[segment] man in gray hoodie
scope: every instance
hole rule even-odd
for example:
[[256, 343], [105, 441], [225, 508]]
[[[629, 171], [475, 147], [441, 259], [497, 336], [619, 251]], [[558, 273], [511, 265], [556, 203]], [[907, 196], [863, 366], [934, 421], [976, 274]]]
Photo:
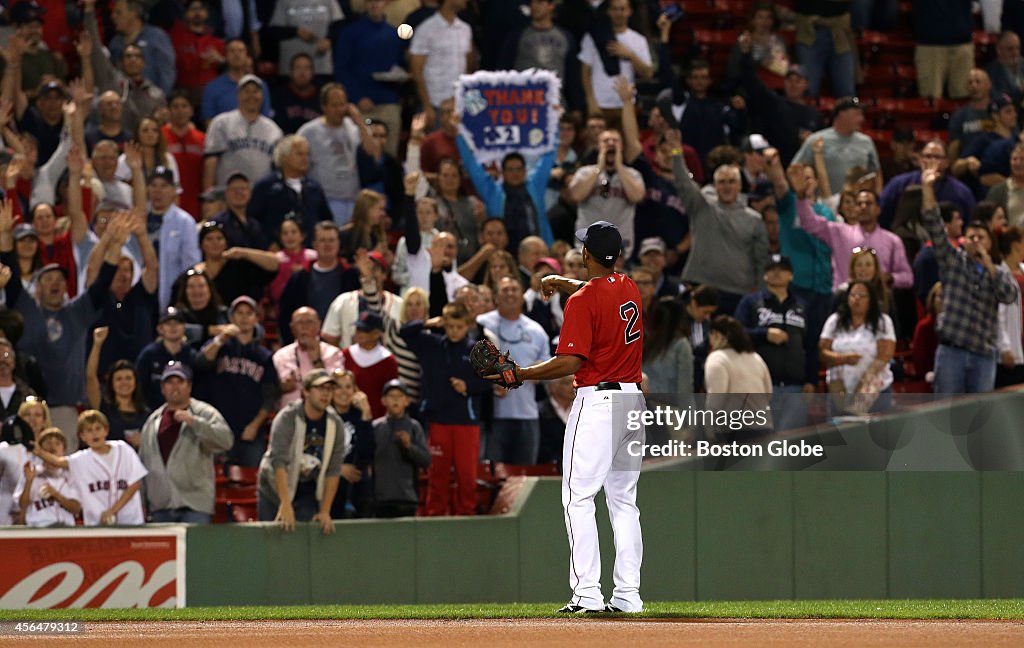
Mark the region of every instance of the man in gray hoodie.
[[235, 439], [224, 417], [211, 405], [191, 397], [192, 379], [190, 369], [179, 361], [170, 361], [161, 375], [161, 391], [166, 401], [149, 416], [142, 429], [139, 450], [140, 458], [149, 472], [144, 480], [145, 497], [152, 522], [210, 523], [215, 507], [215, 478], [214, 455], [230, 449]]
[[715, 199], [706, 198], [691, 177], [683, 159], [681, 137], [678, 129], [666, 132], [666, 140], [671, 146], [674, 180], [689, 217], [693, 244], [681, 277], [685, 282], [711, 286], [717, 289], [719, 312], [733, 314], [742, 296], [759, 288], [769, 253], [767, 233], [760, 215], [739, 201], [741, 184], [739, 167], [732, 165], [722, 165], [714, 171]]

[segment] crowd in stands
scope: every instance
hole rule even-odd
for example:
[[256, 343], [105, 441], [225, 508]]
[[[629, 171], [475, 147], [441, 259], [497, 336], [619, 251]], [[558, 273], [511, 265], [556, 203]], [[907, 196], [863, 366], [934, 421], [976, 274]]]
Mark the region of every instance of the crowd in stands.
[[[35, 453], [16, 443], [0, 445], [0, 524], [135, 524], [148, 521], [210, 522], [219, 470], [233, 464], [254, 470], [259, 520], [316, 521], [329, 533], [332, 518], [475, 513], [478, 461], [517, 465], [558, 464], [573, 392], [566, 379], [505, 391], [475, 376], [467, 361], [468, 347], [485, 335], [524, 366], [549, 358], [559, 338], [565, 296], [543, 300], [540, 281], [549, 274], [586, 279], [574, 231], [602, 219], [616, 224], [624, 241], [618, 268], [632, 276], [643, 299], [645, 389], [653, 398], [750, 392], [770, 395], [776, 432], [804, 426], [808, 413], [784, 397], [827, 392], [832, 415], [885, 411], [894, 391], [979, 392], [1024, 382], [1024, 142], [1020, 129], [1024, 79], [1019, 2], [946, 0], [793, 0], [789, 2], [682, 0], [89, 0], [46, 2], [7, 0], [0, 29], [0, 174], [6, 194], [0, 208], [0, 406], [6, 433], [35, 437]], [[539, 158], [513, 153], [484, 166], [461, 132], [454, 96], [458, 76], [477, 70], [550, 70], [561, 79], [558, 142]], [[75, 480], [88, 466], [107, 471], [107, 480]], [[403, 23], [415, 28], [409, 41], [395, 31]]]

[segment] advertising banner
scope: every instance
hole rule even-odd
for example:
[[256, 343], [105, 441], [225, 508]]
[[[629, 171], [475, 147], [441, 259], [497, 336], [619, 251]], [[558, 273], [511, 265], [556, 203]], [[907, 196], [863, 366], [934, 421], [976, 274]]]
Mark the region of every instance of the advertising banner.
[[0, 609], [99, 608], [128, 608], [185, 607], [185, 527], [166, 527], [157, 529], [94, 529], [0, 530], [0, 552], [4, 566], [0, 573]]

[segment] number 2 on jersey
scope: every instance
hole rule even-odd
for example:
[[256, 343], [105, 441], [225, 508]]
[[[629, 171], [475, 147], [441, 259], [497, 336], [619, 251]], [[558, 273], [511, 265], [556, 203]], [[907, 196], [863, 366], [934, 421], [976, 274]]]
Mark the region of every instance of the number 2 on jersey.
[[630, 344], [640, 339], [641, 335], [641, 331], [636, 326], [640, 311], [636, 304], [632, 301], [628, 301], [620, 306], [619, 310], [621, 319], [627, 322], [625, 333], [625, 344]]

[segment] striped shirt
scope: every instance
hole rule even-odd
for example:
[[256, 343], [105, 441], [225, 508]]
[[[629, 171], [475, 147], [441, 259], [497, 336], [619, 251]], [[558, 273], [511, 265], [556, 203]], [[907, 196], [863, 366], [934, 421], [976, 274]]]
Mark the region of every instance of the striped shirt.
[[381, 315], [385, 328], [382, 343], [396, 358], [398, 365], [398, 375], [401, 382], [409, 388], [409, 395], [413, 402], [418, 402], [420, 397], [421, 375], [421, 367], [415, 354], [408, 346], [400, 334], [401, 323], [390, 316], [389, 309], [384, 307], [384, 291], [380, 291], [372, 281], [363, 281], [361, 286], [368, 310]]
[[1010, 304], [1015, 300], [1016, 288], [1011, 274], [1005, 267], [997, 268], [995, 276], [991, 275], [982, 264], [973, 258], [963, 249], [957, 249], [950, 243], [938, 207], [922, 211], [922, 224], [930, 235], [938, 265], [943, 292], [942, 309], [939, 315], [937, 328], [940, 344], [961, 348], [977, 354], [992, 354], [996, 344], [998, 303]]

